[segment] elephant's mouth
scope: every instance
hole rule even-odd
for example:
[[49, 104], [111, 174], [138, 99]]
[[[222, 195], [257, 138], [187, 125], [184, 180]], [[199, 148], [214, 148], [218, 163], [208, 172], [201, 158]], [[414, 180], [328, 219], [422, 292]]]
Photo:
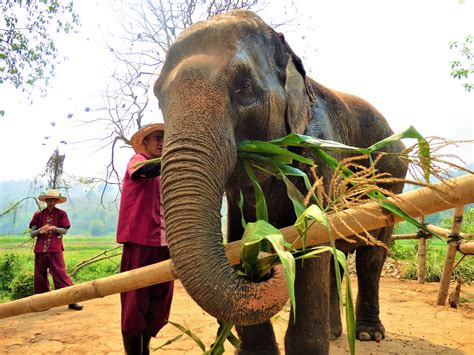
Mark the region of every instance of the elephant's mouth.
[[[238, 157], [237, 163], [234, 169], [226, 183], [226, 187], [232, 187], [232, 189], [247, 189], [253, 187], [253, 183], [246, 170], [243, 164], [243, 160]], [[249, 164], [252, 170], [258, 183], [261, 184], [267, 182], [275, 175], [271, 173], [258, 168], [256, 164]]]

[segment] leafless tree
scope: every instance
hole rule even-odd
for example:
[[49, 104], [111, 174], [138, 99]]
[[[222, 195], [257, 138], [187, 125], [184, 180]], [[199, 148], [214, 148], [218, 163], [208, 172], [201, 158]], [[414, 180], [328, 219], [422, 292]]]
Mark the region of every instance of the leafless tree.
[[142, 0], [130, 5], [126, 10], [116, 11], [115, 17], [121, 24], [122, 34], [115, 33], [112, 37], [107, 39], [109, 50], [114, 54], [116, 68], [106, 89], [103, 94], [104, 107], [92, 109], [90, 114], [95, 118], [88, 118], [80, 123], [89, 127], [93, 125], [101, 128], [93, 130], [102, 134], [92, 139], [98, 142], [99, 149], [110, 149], [110, 158], [104, 180], [106, 184], [120, 184], [122, 178], [117, 170], [115, 157], [116, 149], [121, 146], [129, 145], [130, 135], [146, 123], [159, 120], [159, 114], [155, 101], [150, 105], [150, 90], [160, 71], [167, 49], [176, 38], [180, 32], [194, 23], [224, 12], [236, 9], [247, 9], [258, 10], [257, 6], [264, 6], [264, 0]]

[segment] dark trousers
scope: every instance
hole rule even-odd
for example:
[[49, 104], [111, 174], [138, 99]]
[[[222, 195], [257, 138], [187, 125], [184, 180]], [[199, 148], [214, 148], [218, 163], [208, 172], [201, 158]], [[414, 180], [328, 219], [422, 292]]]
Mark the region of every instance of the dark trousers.
[[[171, 281], [122, 293], [121, 294], [121, 320], [122, 334], [130, 336], [138, 335], [144, 332], [149, 336], [155, 336], [161, 328], [165, 325], [170, 313], [174, 283]], [[169, 259], [169, 252], [167, 247], [158, 247], [146, 246], [129, 243], [124, 243], [121, 264], [121, 272], [127, 271], [162, 261]]]
[[50, 287], [48, 277], [48, 269], [52, 276], [55, 289], [64, 288], [73, 284], [66, 270], [63, 253], [61, 252], [47, 252], [43, 253], [35, 253], [34, 287], [34, 294], [44, 293], [50, 291]]

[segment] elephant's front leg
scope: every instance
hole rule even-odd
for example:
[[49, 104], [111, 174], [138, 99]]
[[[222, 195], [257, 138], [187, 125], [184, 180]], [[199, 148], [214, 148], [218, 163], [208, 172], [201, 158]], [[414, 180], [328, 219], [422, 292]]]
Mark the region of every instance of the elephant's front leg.
[[240, 355], [276, 355], [280, 353], [272, 325], [270, 320], [261, 324], [250, 326], [235, 326], [241, 343], [240, 348], [237, 353]]
[[[379, 341], [385, 337], [385, 329], [379, 317], [380, 308], [379, 307], [379, 286], [380, 278], [387, 251], [384, 247], [359, 247], [356, 252], [356, 266], [358, 281], [358, 291], [356, 309], [356, 335], [359, 340], [366, 341], [374, 340]], [[377, 239], [384, 241], [388, 241], [394, 227], [387, 227], [379, 230]]]
[[323, 253], [318, 258], [297, 262], [296, 271], [295, 289], [296, 297], [296, 320], [293, 316], [293, 309], [291, 310], [288, 328], [285, 339], [285, 351], [287, 355], [324, 354], [329, 353], [330, 328], [329, 311], [330, 279], [330, 269], [331, 253]]

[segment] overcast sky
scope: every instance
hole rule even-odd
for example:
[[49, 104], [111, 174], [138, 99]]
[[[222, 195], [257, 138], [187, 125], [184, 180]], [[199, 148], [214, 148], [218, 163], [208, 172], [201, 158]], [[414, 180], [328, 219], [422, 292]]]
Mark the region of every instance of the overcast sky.
[[[448, 45], [449, 41], [461, 40], [468, 34], [474, 35], [474, 2], [469, 0], [462, 4], [455, 0], [369, 0], [295, 1], [296, 5], [285, 9], [281, 1], [271, 1], [270, 8], [260, 15], [268, 22], [277, 22], [283, 18], [294, 18], [292, 25], [279, 28], [295, 52], [302, 57], [306, 70], [313, 79], [331, 88], [360, 96], [372, 103], [388, 120], [394, 131], [400, 131], [413, 124], [424, 136], [439, 136], [451, 139], [474, 139], [474, 93], [465, 93], [460, 81], [450, 78], [450, 63], [457, 55]], [[60, 65], [47, 98], [37, 100], [30, 106], [21, 93], [4, 84], [0, 86], [0, 108], [6, 111], [6, 116], [0, 119], [0, 165], [0, 180], [33, 179], [40, 171], [57, 145], [66, 156], [65, 170], [74, 175], [101, 176], [106, 167], [109, 150], [96, 152], [89, 146], [72, 143], [85, 138], [74, 133], [72, 120], [66, 118], [69, 113], [85, 117], [84, 108], [98, 102], [100, 91], [104, 89], [111, 67], [111, 56], [102, 44], [103, 33], [109, 26], [110, 10], [92, 2], [76, 1], [76, 5], [83, 24], [79, 35], [73, 35], [58, 43], [61, 54], [69, 57], [68, 61]], [[468, 163], [474, 161], [472, 144], [453, 151]], [[118, 159], [125, 164], [132, 150], [124, 148], [119, 151]], [[69, 144], [60, 144], [63, 139]]]

